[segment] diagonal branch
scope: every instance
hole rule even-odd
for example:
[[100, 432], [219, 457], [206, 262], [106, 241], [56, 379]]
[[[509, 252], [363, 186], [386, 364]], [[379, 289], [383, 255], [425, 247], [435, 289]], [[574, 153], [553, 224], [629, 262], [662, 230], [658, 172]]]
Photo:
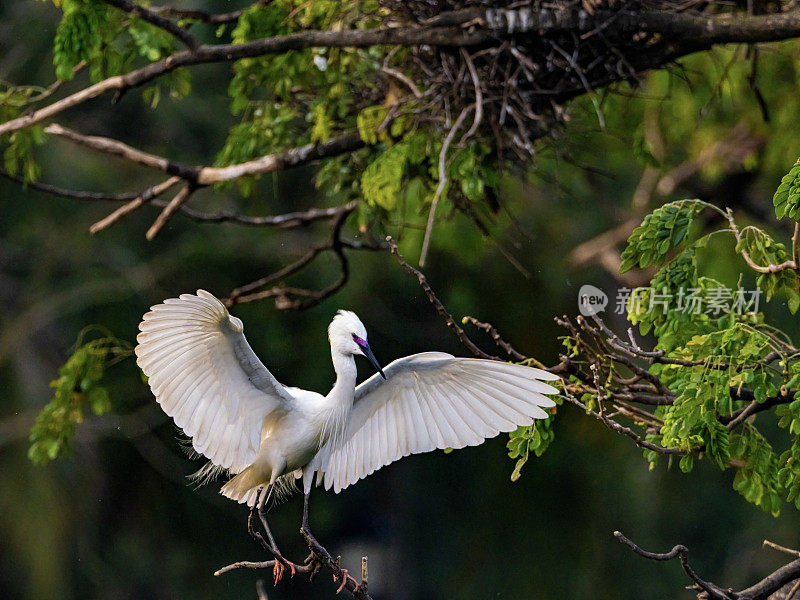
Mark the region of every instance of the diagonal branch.
[[312, 143], [272, 154], [265, 155], [250, 161], [225, 167], [191, 166], [131, 147], [123, 142], [102, 136], [88, 136], [54, 123], [45, 128], [45, 132], [100, 152], [117, 156], [135, 163], [179, 177], [199, 187], [205, 186], [224, 181], [229, 181], [245, 176], [257, 175], [303, 165], [319, 159], [345, 154], [361, 148], [365, 145], [357, 131], [347, 132], [322, 143]]
[[107, 216], [91, 226], [89, 231], [93, 234], [98, 232], [110, 226], [125, 216], [130, 213], [159, 196], [171, 187], [181, 181], [180, 177], [174, 176], [165, 181], [150, 187], [135, 199], [118, 208]]
[[434, 292], [427, 280], [424, 274], [407, 263], [399, 252], [396, 244], [391, 236], [387, 236], [386, 241], [392, 254], [396, 257], [401, 267], [408, 272], [416, 277], [427, 296], [429, 300], [434, 306], [439, 315], [444, 318], [447, 326], [452, 329], [463, 345], [473, 353], [476, 357], [485, 359], [500, 360], [499, 357], [488, 354], [476, 346], [468, 337], [449, 312], [445, 308]]
[[225, 13], [210, 13], [206, 11], [191, 9], [184, 9], [165, 6], [161, 7], [154, 7], [150, 10], [159, 15], [164, 15], [181, 19], [191, 20], [209, 24], [214, 24], [219, 25], [231, 23], [237, 21], [243, 12], [243, 10], [238, 10]]
[[46, 133], [60, 137], [82, 146], [101, 152], [119, 157], [144, 166], [178, 176], [185, 180], [195, 182], [197, 181], [199, 168], [191, 167], [178, 162], [172, 161], [166, 158], [139, 150], [117, 140], [99, 136], [88, 136], [54, 123], [45, 128]]
[[754, 585], [740, 591], [735, 591], [729, 588], [723, 589], [713, 583], [701, 579], [688, 563], [688, 549], [682, 545], [677, 545], [670, 551], [666, 553], [655, 553], [644, 550], [620, 532], [615, 530], [614, 535], [622, 543], [626, 545], [639, 555], [650, 560], [661, 561], [666, 561], [679, 558], [682, 566], [687, 575], [695, 582], [694, 588], [702, 591], [698, 598], [718, 600], [766, 600], [785, 585], [800, 578], [800, 559], [795, 560], [779, 568]]
[[614, 531], [614, 536], [622, 543], [628, 546], [637, 554], [648, 559], [658, 561], [667, 561], [678, 557], [684, 570], [689, 577], [694, 581], [696, 586], [707, 594], [707, 597], [715, 600], [736, 600], [737, 596], [730, 591], [723, 590], [714, 584], [701, 579], [688, 563], [688, 549], [682, 545], [676, 545], [672, 550], [667, 553], [655, 553], [644, 550], [618, 531]]
[[134, 15], [151, 24], [166, 31], [179, 40], [191, 51], [195, 50], [201, 45], [200, 41], [185, 29], [181, 27], [174, 21], [158, 14], [129, 0], [102, 0], [106, 3], [127, 13]]
[[187, 183], [173, 198], [163, 209], [146, 233], [146, 239], [151, 242], [171, 218], [189, 198], [196, 188], [192, 183]]

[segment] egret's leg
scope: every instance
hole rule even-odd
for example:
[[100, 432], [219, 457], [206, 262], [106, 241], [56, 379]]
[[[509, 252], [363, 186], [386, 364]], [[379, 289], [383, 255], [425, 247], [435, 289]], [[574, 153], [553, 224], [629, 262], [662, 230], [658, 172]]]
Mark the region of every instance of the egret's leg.
[[253, 538], [257, 539], [260, 537], [254, 526], [255, 516], [258, 510], [259, 503], [262, 493], [264, 493], [264, 489], [262, 486], [257, 492], [255, 501], [250, 510], [248, 517], [247, 523], [248, 527], [248, 531]]
[[310, 533], [309, 518], [309, 506], [310, 490], [304, 494], [303, 512], [301, 530], [307, 533]]
[[266, 533], [271, 548], [277, 552], [278, 549], [273, 536], [269, 527], [266, 515], [267, 511], [267, 500], [272, 489], [272, 485], [269, 485], [266, 489], [265, 496], [260, 500], [262, 500], [258, 507], [258, 512], [259, 518]]
[[273, 554], [275, 561], [273, 568], [274, 581], [276, 585], [282, 578], [285, 566], [289, 567], [292, 578], [296, 572], [295, 565], [284, 557], [279, 550], [269, 527], [266, 515], [267, 511], [267, 504], [273, 484], [269, 484], [266, 488], [262, 488], [250, 513], [250, 517], [248, 521], [248, 526], [251, 527], [251, 521], [255, 512], [257, 512], [260, 520], [268, 539], [268, 544], [264, 541], [262, 536], [256, 531], [254, 536]]

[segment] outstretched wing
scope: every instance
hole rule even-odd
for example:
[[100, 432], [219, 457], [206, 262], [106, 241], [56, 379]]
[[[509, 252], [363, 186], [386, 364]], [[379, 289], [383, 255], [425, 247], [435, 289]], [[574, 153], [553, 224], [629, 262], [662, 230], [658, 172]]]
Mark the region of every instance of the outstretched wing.
[[224, 305], [210, 293], [199, 289], [197, 295], [185, 294], [152, 307], [142, 320], [135, 350], [138, 364], [149, 379], [149, 385], [163, 409], [192, 440], [193, 449], [209, 458], [214, 464], [238, 473], [254, 461], [260, 445], [263, 418], [274, 411], [285, 410], [293, 398], [259, 360], [244, 337], [242, 322], [229, 314]]
[[551, 407], [556, 404], [544, 395], [558, 393], [557, 389], [539, 380], [555, 380], [556, 376], [539, 369], [489, 360], [457, 358], [445, 353], [429, 352], [398, 359], [385, 368], [386, 381], [376, 374], [357, 387], [354, 406], [342, 436], [328, 442], [318, 455], [317, 481], [338, 492], [385, 465], [405, 456], [430, 450], [478, 445], [487, 439], [548, 416], [542, 407]]

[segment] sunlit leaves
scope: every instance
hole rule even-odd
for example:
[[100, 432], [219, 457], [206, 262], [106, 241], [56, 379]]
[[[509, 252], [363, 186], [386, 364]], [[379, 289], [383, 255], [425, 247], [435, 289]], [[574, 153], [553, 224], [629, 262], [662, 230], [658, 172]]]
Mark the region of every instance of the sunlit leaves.
[[4, 166], [6, 171], [12, 175], [20, 173], [25, 181], [33, 181], [37, 179], [40, 171], [39, 166], [34, 157], [34, 150], [37, 145], [42, 144], [45, 138], [43, 126], [37, 125], [26, 129], [22, 129], [3, 137], [8, 143], [3, 152]]
[[54, 44], [54, 63], [56, 70], [56, 75], [59, 80], [68, 80], [73, 78], [73, 68], [83, 60], [89, 61], [96, 57], [102, 44], [109, 25], [109, 19], [108, 15], [111, 10], [107, 4], [90, 0], [63, 0], [62, 4], [63, 16], [56, 33]]
[[[741, 238], [736, 247], [736, 251], [746, 251], [755, 263], [762, 266], [781, 264], [791, 259], [784, 244], [777, 242], [769, 235], [761, 229], [754, 227], [746, 227], [741, 232]], [[786, 269], [771, 273], [759, 273], [757, 277], [757, 285], [766, 294], [766, 300], [770, 300], [777, 292], [787, 295], [788, 305], [792, 313], [796, 312], [800, 303], [800, 294], [797, 289], [798, 285], [797, 278], [793, 270]]]
[[776, 515], [779, 513], [783, 498], [783, 488], [779, 479], [779, 462], [766, 438], [753, 426], [745, 424], [739, 432], [731, 437], [731, 457], [740, 461], [744, 461], [744, 465], [738, 469], [734, 478], [733, 486], [745, 499], [761, 508], [766, 512]]
[[553, 428], [552, 417], [544, 419], [536, 419], [532, 425], [525, 427], [519, 427], [513, 432], [509, 434], [509, 439], [507, 446], [510, 458], [517, 460], [511, 476], [512, 481], [518, 480], [521, 475], [521, 471], [532, 453], [537, 457], [542, 455], [553, 441], [555, 436]]
[[[677, 463], [681, 471], [690, 472], [698, 458], [707, 457], [723, 469], [735, 467], [734, 489], [750, 502], [772, 514], [778, 513], [784, 500], [800, 505], [800, 471], [795, 462], [800, 436], [800, 400], [784, 405], [781, 398], [800, 387], [800, 361], [786, 353], [785, 335], [765, 325], [758, 301], [763, 293], [767, 302], [777, 294], [787, 297], [789, 310], [794, 313], [800, 304], [796, 270], [784, 267], [792, 260], [785, 246], [760, 228], [749, 226], [738, 230], [735, 224], [705, 235], [670, 257], [671, 250], [685, 241], [694, 219], [707, 204], [696, 201], [681, 201], [654, 210], [634, 232], [623, 255], [622, 269], [664, 263], [647, 288], [633, 290], [627, 304], [629, 321], [639, 325], [642, 333], [654, 332], [658, 348], [683, 364], [652, 364], [649, 371], [674, 393], [674, 400], [653, 410], [653, 417], [663, 423], [656, 433], [648, 432], [647, 441], [661, 446], [680, 449], [685, 453]], [[731, 257], [744, 254], [757, 266], [785, 265], [766, 274], [754, 269], [757, 287], [749, 292], [743, 288], [741, 277], [732, 290], [715, 278], [702, 275], [699, 256], [715, 233], [724, 233], [737, 239]], [[790, 436], [790, 448], [779, 455], [753, 421], [733, 422], [750, 403], [762, 404], [770, 400], [778, 402], [774, 416]], [[791, 216], [800, 195], [797, 166], [782, 182], [775, 203], [779, 216]], [[653, 466], [658, 459], [658, 453], [647, 449], [644, 456]], [[713, 207], [727, 222], [733, 217]], [[690, 301], [696, 301], [704, 310], [690, 307]]]
[[111, 404], [108, 391], [102, 383], [102, 379], [107, 367], [117, 361], [132, 354], [132, 347], [127, 343], [112, 337], [103, 337], [79, 346], [59, 370], [59, 377], [50, 383], [55, 392], [53, 398], [38, 415], [30, 434], [31, 445], [28, 452], [29, 459], [37, 464], [44, 464], [71, 450], [75, 424], [80, 423], [88, 412], [98, 415], [108, 412], [111, 408]]
[[383, 135], [384, 140], [388, 140], [387, 133], [381, 131], [381, 126], [387, 126], [388, 108], [382, 105], [377, 105], [364, 108], [358, 114], [356, 123], [361, 139], [367, 144], [372, 145], [378, 142], [379, 136]]
[[783, 178], [773, 197], [773, 204], [775, 211], [776, 217], [780, 219], [786, 216], [796, 221], [800, 221], [800, 163], [796, 163], [791, 169]]
[[669, 250], [685, 240], [693, 220], [708, 204], [699, 200], [682, 200], [664, 205], [646, 216], [642, 224], [635, 229], [628, 240], [628, 244], [621, 257], [622, 261], [619, 272], [625, 272], [635, 267], [643, 268], [653, 264], [662, 264]]
[[395, 209], [406, 181], [413, 182], [406, 188], [407, 200], [412, 203], [417, 204], [429, 195], [429, 191], [423, 181], [415, 177], [424, 174], [430, 164], [432, 156], [438, 154], [438, 150], [429, 136], [421, 132], [408, 135], [382, 152], [366, 169], [361, 179], [361, 187], [364, 199], [369, 203], [389, 211]]

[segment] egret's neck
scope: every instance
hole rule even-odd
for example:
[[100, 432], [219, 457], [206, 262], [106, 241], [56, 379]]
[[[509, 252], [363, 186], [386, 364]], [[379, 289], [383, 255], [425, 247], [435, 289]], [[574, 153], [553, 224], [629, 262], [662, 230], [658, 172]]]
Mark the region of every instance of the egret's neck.
[[328, 397], [334, 399], [339, 403], [350, 405], [353, 401], [357, 375], [357, 369], [354, 356], [351, 354], [344, 354], [332, 349], [332, 358], [333, 364], [337, 377], [336, 382]]

